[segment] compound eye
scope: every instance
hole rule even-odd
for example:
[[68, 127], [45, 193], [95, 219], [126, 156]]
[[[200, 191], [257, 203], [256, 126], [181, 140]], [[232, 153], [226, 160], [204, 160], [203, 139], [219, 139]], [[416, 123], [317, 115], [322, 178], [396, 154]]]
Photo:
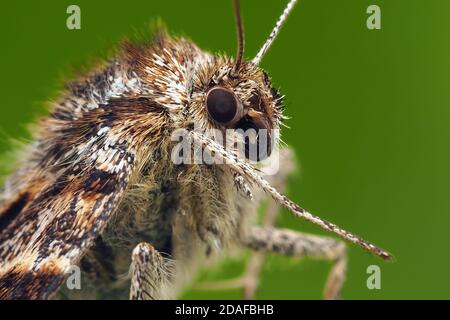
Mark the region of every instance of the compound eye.
[[242, 105], [237, 99], [233, 92], [227, 89], [220, 87], [215, 87], [210, 90], [207, 95], [206, 101], [206, 105], [209, 116], [215, 121], [222, 124], [228, 124], [233, 123], [239, 120], [241, 116], [243, 109]]
[[245, 135], [245, 157], [250, 160], [258, 162], [259, 161], [264, 160], [270, 156], [272, 151], [272, 147], [274, 143], [272, 135], [270, 131], [270, 127], [266, 121], [261, 119], [259, 120], [254, 120], [247, 118], [243, 118], [238, 124], [238, 128], [244, 131]]

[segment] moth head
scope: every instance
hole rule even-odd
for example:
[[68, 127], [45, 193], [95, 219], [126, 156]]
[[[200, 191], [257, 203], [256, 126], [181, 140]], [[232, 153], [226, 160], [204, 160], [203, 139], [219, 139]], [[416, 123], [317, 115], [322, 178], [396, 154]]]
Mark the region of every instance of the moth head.
[[[272, 130], [279, 128], [281, 116], [281, 99], [277, 90], [273, 88], [267, 73], [258, 66], [262, 58], [279, 32], [281, 27], [298, 0], [290, 0], [270, 35], [256, 56], [248, 62], [243, 58], [244, 48], [244, 38], [238, 0], [234, 0], [238, 34], [238, 52], [235, 60], [226, 57], [216, 56], [205, 60], [205, 64], [200, 66], [198, 73], [193, 80], [191, 112], [195, 120], [206, 129], [212, 128], [225, 129], [242, 129], [253, 128], [257, 130], [266, 129]], [[200, 145], [203, 150], [207, 149], [224, 160], [237, 176], [260, 187], [278, 203], [283, 205], [296, 216], [309, 221], [319, 226], [323, 229], [333, 233], [350, 242], [358, 245], [364, 249], [386, 260], [393, 258], [389, 253], [353, 234], [308, 212], [277, 191], [254, 167], [228, 150], [221, 144], [207, 136], [194, 130], [191, 134], [192, 138]], [[272, 140], [268, 144], [268, 155], [272, 147]], [[257, 145], [262, 141], [255, 139]]]
[[222, 130], [229, 129], [239, 130], [245, 133], [245, 156], [249, 159], [255, 161], [263, 160], [269, 156], [277, 142], [276, 132], [278, 131], [282, 117], [282, 100], [278, 90], [274, 88], [267, 72], [259, 67], [259, 63], [278, 33], [285, 19], [297, 0], [291, 0], [279, 20], [269, 37], [253, 60], [244, 60], [244, 37], [243, 26], [240, 11], [239, 1], [235, 0], [234, 3], [238, 40], [236, 59], [219, 56], [208, 59], [206, 63], [200, 66], [200, 71], [195, 82], [194, 99], [198, 108], [197, 113], [203, 119], [196, 119], [200, 122], [205, 119], [208, 127]]
[[205, 80], [209, 79], [208, 84], [201, 90], [199, 108], [209, 127], [225, 132], [231, 130], [239, 131], [244, 135], [245, 143], [245, 156], [249, 159], [255, 161], [263, 160], [270, 155], [275, 143], [275, 131], [279, 129], [281, 116], [282, 102], [277, 90], [274, 89], [266, 72], [249, 62], [242, 63], [239, 73], [233, 73], [233, 61], [225, 58], [218, 58], [214, 64], [211, 74]]

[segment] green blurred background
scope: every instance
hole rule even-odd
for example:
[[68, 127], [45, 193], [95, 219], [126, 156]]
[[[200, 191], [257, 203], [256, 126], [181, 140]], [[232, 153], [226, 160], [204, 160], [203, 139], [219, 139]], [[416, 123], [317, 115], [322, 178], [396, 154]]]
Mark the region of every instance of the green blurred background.
[[[262, 64], [285, 95], [289, 129], [283, 130], [284, 140], [296, 150], [300, 172], [290, 181], [288, 194], [308, 209], [392, 251], [397, 259], [386, 264], [355, 247], [350, 247], [350, 263], [343, 297], [349, 299], [450, 298], [449, 197], [450, 164], [450, 1], [444, 0], [302, 0], [299, 4]], [[2, 4], [0, 66], [0, 87], [2, 100], [0, 108], [0, 154], [7, 152], [9, 138], [28, 139], [26, 125], [44, 111], [44, 102], [52, 98], [70, 70], [76, 70], [97, 56], [102, 56], [121, 39], [145, 28], [150, 20], [161, 17], [172, 32], [188, 36], [202, 48], [215, 52], [235, 53], [235, 31], [231, 1], [180, 1], [132, 0], [117, 2], [103, 0], [51, 1], [9, 1]], [[281, 257], [269, 257], [265, 263], [258, 298], [266, 299], [277, 298], [320, 298], [330, 263], [317, 261], [302, 261]], [[287, 1], [275, 0], [242, 0], [246, 37], [246, 57], [252, 58], [270, 31]], [[243, 268], [243, 261], [231, 261], [219, 268], [201, 274], [202, 279], [225, 279], [238, 275]], [[66, 27], [66, 7], [74, 3], [81, 7], [82, 30], [69, 31]], [[283, 212], [279, 220], [280, 226], [322, 234], [318, 229]], [[192, 290], [186, 293], [185, 298], [241, 298], [238, 290], [210, 292]], [[380, 5], [382, 14], [382, 30], [368, 30], [366, 8], [371, 4]], [[368, 290], [366, 269], [371, 263], [381, 266], [381, 290]]]

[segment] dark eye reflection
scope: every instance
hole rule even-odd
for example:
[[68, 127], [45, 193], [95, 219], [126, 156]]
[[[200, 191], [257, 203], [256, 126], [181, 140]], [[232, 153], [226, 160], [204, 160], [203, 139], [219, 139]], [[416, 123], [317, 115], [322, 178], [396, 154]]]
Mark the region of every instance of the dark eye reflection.
[[272, 135], [270, 131], [269, 127], [260, 121], [255, 121], [248, 117], [246, 117], [239, 121], [236, 129], [242, 130], [244, 134], [245, 150], [245, 157], [252, 161], [260, 161], [265, 159], [269, 157], [271, 153], [272, 149]]
[[215, 87], [210, 90], [207, 95], [206, 101], [206, 105], [209, 116], [215, 121], [222, 124], [229, 124], [234, 122], [238, 120], [242, 113], [242, 106], [237, 99], [233, 92], [227, 89], [220, 87]]

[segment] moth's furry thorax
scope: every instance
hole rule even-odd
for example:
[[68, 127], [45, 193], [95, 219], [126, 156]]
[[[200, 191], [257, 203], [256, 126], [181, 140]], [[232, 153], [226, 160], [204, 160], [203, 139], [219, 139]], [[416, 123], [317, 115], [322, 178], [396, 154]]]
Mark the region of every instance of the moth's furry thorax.
[[[121, 275], [126, 274], [130, 261], [130, 254], [139, 241], [148, 241], [169, 260], [176, 259], [176, 266], [171, 268], [173, 287], [178, 288], [189, 278], [184, 275], [210, 254], [228, 246], [239, 238], [247, 220], [255, 213], [255, 207], [236, 187], [246, 188], [247, 197], [251, 192], [242, 180], [236, 180], [236, 175], [225, 166], [191, 165], [175, 165], [170, 158], [172, 143], [170, 136], [175, 129], [188, 127], [194, 122], [204, 129], [225, 127], [207, 116], [205, 97], [212, 87], [219, 86], [232, 91], [244, 108], [242, 115], [248, 121], [258, 121], [269, 128], [278, 128], [281, 117], [281, 102], [266, 73], [250, 63], [243, 63], [238, 73], [232, 73], [233, 59], [203, 52], [190, 41], [161, 33], [152, 43], [142, 46], [125, 44], [122, 50], [103, 67], [68, 85], [66, 90], [51, 108], [49, 116], [42, 119], [35, 131], [36, 141], [29, 148], [21, 169], [9, 179], [0, 204], [0, 223], [3, 227], [0, 233], [0, 279], [24, 282], [33, 270], [38, 270], [57, 262], [59, 275], [50, 279], [47, 287], [24, 287], [22, 292], [41, 297], [50, 297], [73, 264], [80, 264], [89, 276], [85, 279], [86, 295], [107, 297], [113, 294]], [[17, 274], [17, 264], [23, 270], [31, 270]], [[15, 292], [5, 291], [1, 294], [5, 297]]]

